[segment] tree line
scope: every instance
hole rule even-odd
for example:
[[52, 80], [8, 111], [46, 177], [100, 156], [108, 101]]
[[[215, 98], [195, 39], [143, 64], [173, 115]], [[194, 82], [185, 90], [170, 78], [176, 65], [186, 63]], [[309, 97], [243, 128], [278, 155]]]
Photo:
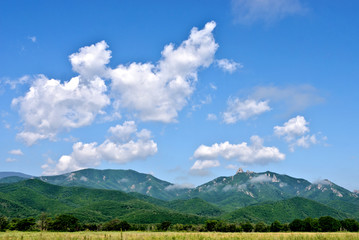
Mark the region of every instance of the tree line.
[[80, 223], [79, 219], [69, 214], [61, 214], [52, 219], [43, 213], [36, 219], [32, 217], [20, 219], [16, 218], [10, 220], [3, 216], [0, 216], [0, 231], [12, 230], [23, 231], [82, 231], [86, 230], [93, 231], [175, 231], [218, 232], [302, 232], [331, 232], [342, 231], [359, 232], [359, 222], [354, 219], [350, 219], [338, 220], [329, 216], [325, 216], [317, 218], [296, 219], [289, 223], [281, 223], [275, 220], [272, 224], [267, 224], [263, 222], [254, 223], [248, 222], [237, 224], [216, 220], [208, 220], [203, 224], [173, 224], [168, 221], [156, 224], [131, 224], [127, 222], [116, 219], [100, 224], [94, 223]]

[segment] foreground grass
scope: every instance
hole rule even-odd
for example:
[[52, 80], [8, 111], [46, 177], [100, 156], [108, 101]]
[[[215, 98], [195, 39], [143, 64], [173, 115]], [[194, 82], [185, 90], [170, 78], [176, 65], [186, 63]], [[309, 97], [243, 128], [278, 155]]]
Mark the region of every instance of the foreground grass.
[[70, 233], [48, 232], [18, 232], [6, 232], [0, 233], [0, 239], [15, 240], [15, 239], [46, 240], [58, 240], [62, 239], [77, 240], [88, 240], [107, 239], [115, 240], [119, 239], [128, 240], [195, 240], [218, 240], [216, 239], [225, 240], [271, 240], [338, 240], [359, 240], [359, 233], [280, 233], [215, 233], [207, 232], [203, 233], [181, 232], [122, 232], [124, 233], [116, 232], [80, 232]]

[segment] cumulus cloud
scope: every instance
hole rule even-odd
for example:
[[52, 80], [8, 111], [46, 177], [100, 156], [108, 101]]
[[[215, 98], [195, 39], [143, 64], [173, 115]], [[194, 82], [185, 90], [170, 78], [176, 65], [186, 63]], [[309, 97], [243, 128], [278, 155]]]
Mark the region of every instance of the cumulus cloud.
[[227, 59], [223, 58], [225, 59], [220, 59], [216, 60], [216, 62], [217, 66], [223, 70], [223, 71], [227, 72], [232, 73], [238, 69], [244, 67], [241, 64], [236, 62], [232, 60]]
[[192, 184], [188, 184], [184, 183], [186, 184], [176, 184], [170, 185], [166, 187], [165, 188], [166, 191], [176, 190], [189, 189], [194, 188], [194, 185]]
[[[73, 150], [71, 155], [62, 155], [54, 167], [49, 164], [45, 164], [43, 167], [45, 175], [51, 175], [83, 169], [85, 168], [98, 166], [103, 160], [105, 161], [117, 163], [126, 163], [135, 160], [144, 159], [157, 153], [157, 144], [152, 140], [150, 131], [144, 129], [138, 132], [135, 123], [131, 121], [130, 122], [126, 122], [122, 125], [118, 125], [109, 129], [109, 132], [115, 134], [115, 136], [105, 140], [101, 145], [95, 142], [91, 143], [86, 143], [78, 142], [73, 145]], [[126, 138], [119, 137], [117, 136], [126, 136]]]
[[211, 113], [207, 115], [207, 120], [212, 121], [218, 120], [217, 119], [217, 115]]
[[214, 55], [218, 47], [214, 39], [212, 32], [216, 25], [216, 22], [208, 22], [201, 31], [196, 28], [192, 28], [189, 38], [181, 43], [177, 48], [172, 44], [165, 46], [162, 52], [162, 57], [157, 64], [147, 63], [131, 63], [128, 65], [120, 65], [116, 68], [110, 71], [112, 94], [116, 101], [115, 106], [128, 109], [134, 112], [137, 117], [144, 121], [158, 121], [167, 123], [176, 121], [178, 113], [187, 103], [188, 98], [192, 95], [197, 79], [197, 71], [201, 68], [208, 67], [213, 61]]
[[268, 86], [263, 86], [255, 88], [252, 94], [251, 93], [251, 98], [258, 100], [269, 100], [273, 103], [278, 103], [286, 107], [288, 112], [290, 113], [303, 111], [304, 110], [311, 106], [319, 104], [324, 102], [324, 98], [320, 96], [317, 89], [310, 85], [301, 85], [297, 86], [282, 87]]
[[267, 111], [270, 111], [271, 109], [268, 104], [268, 101], [257, 101], [252, 99], [248, 99], [244, 101], [242, 101], [237, 98], [233, 98], [235, 99], [230, 98], [227, 103], [227, 111], [222, 114], [223, 120], [226, 124], [231, 124], [235, 123], [240, 120], [245, 120], [249, 118], [254, 116], [259, 115]]
[[[274, 129], [274, 134], [280, 137], [284, 137], [285, 140], [289, 143], [289, 147], [290, 151], [294, 151], [296, 146], [305, 148], [309, 148], [310, 146], [314, 144], [318, 144], [320, 142], [317, 136], [321, 134], [311, 134], [313, 135], [307, 134], [311, 131], [310, 130], [308, 126], [310, 122], [307, 122], [303, 116], [298, 116], [296, 117], [291, 119], [286, 122], [285, 122], [283, 126], [275, 126]], [[327, 138], [325, 136], [321, 138], [324, 140]]]
[[97, 115], [103, 113], [102, 109], [106, 106], [110, 104], [110, 99], [106, 94], [107, 88], [103, 79], [99, 77], [103, 75], [110, 57], [110, 51], [106, 50], [107, 44], [103, 41], [93, 45], [82, 48], [77, 53], [70, 55], [70, 60], [74, 70], [81, 74], [62, 84], [60, 80], [50, 79], [43, 75], [38, 75], [32, 84], [25, 96], [13, 99], [12, 105], [19, 108], [19, 113], [24, 123], [24, 130], [18, 134], [18, 138], [24, 141], [27, 145], [31, 145], [35, 143], [39, 140], [46, 139], [54, 140], [57, 134], [62, 131], [77, 128], [91, 124]]
[[250, 179], [248, 182], [254, 184], [259, 183], [270, 182], [272, 181], [271, 177], [268, 176], [264, 174], [257, 176]]
[[191, 170], [200, 170], [209, 168], [218, 167], [220, 166], [220, 164], [218, 160], [197, 160], [193, 165], [191, 168]]
[[274, 147], [267, 147], [263, 146], [263, 141], [260, 137], [256, 136], [251, 136], [251, 145], [249, 145], [245, 142], [238, 144], [232, 144], [227, 141], [223, 143], [216, 143], [211, 146], [202, 145], [195, 150], [193, 157], [199, 160], [212, 160], [220, 158], [223, 158], [227, 160], [235, 160], [242, 163], [249, 163], [247, 164], [256, 163], [265, 164], [271, 162], [280, 161], [285, 159], [285, 154], [281, 153], [278, 148]]
[[308, 123], [303, 116], [298, 115], [294, 118], [291, 119], [286, 122], [285, 122], [283, 126], [276, 126], [274, 127], [274, 131], [275, 135], [279, 136], [283, 136], [287, 141], [291, 141], [295, 138], [299, 136], [303, 135], [309, 132], [309, 127], [306, 125], [309, 125], [309, 121]]
[[271, 23], [291, 15], [303, 14], [306, 10], [301, 3], [300, 0], [232, 0], [232, 6], [236, 22], [243, 24], [251, 24], [257, 22]]
[[14, 149], [10, 151], [9, 150], [9, 154], [21, 156], [22, 155], [24, 155], [21, 149]]

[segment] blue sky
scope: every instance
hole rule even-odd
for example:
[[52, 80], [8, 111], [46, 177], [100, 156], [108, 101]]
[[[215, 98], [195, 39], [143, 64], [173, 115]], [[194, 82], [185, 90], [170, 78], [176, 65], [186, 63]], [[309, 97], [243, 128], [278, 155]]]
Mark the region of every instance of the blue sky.
[[359, 45], [359, 3], [355, 1], [255, 0], [181, 1], [6, 1], [0, 1], [0, 118], [0, 171], [18, 171], [33, 175], [56, 174], [90, 167], [95, 168], [134, 169], [177, 184], [198, 185], [221, 175], [233, 175], [239, 167], [255, 171], [268, 170], [314, 181], [328, 179], [351, 190], [359, 189], [359, 156], [358, 152], [359, 132], [359, 93]]

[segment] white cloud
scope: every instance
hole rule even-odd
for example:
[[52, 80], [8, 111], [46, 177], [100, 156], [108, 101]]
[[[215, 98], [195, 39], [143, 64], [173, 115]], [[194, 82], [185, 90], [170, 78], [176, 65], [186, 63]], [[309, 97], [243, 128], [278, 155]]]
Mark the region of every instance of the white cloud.
[[238, 170], [239, 167], [236, 165], [230, 164], [225, 167], [225, 168], [229, 169]]
[[194, 188], [194, 185], [192, 184], [172, 184], [174, 185], [170, 185], [166, 187], [165, 188], [166, 191], [176, 190], [189, 189]]
[[39, 75], [32, 85], [30, 89], [24, 97], [14, 98], [11, 105], [19, 107], [19, 113], [24, 122], [24, 130], [18, 134], [18, 137], [23, 140], [29, 145], [33, 144], [37, 141], [43, 139], [49, 139], [53, 140], [58, 132], [88, 125], [92, 123], [97, 114], [102, 113], [102, 109], [111, 102], [105, 93], [107, 89], [103, 80], [97, 77], [89, 81], [83, 81], [81, 76], [75, 77], [68, 82], [62, 83], [58, 80], [53, 79], [49, 79], [42, 75]]
[[226, 59], [217, 59], [216, 62], [217, 66], [222, 69], [222, 70], [227, 72], [232, 73], [238, 69], [244, 67], [241, 64], [236, 62], [232, 60]]
[[264, 99], [269, 100], [273, 103], [277, 103], [282, 105], [286, 107], [288, 112], [290, 113], [303, 111], [304, 110], [311, 106], [319, 104], [324, 102], [324, 98], [320, 97], [317, 89], [310, 85], [301, 85], [297, 86], [281, 87], [266, 86], [256, 87], [251, 95], [251, 98], [258, 100]]
[[23, 85], [29, 83], [33, 80], [29, 75], [25, 75], [17, 79], [5, 79], [5, 84], [9, 85], [11, 90], [17, 89], [15, 88], [19, 85]]
[[225, 123], [230, 124], [235, 123], [240, 120], [245, 120], [249, 118], [254, 116], [259, 115], [267, 111], [270, 111], [271, 109], [268, 104], [268, 101], [257, 101], [252, 99], [248, 99], [244, 101], [239, 100], [238, 98], [232, 99], [230, 98], [227, 103], [227, 108], [226, 112], [224, 112], [222, 116]]
[[96, 76], [102, 77], [100, 76], [106, 75], [106, 66], [109, 62], [111, 57], [111, 51], [107, 49], [109, 47], [105, 41], [102, 41], [95, 44], [88, 46], [83, 47], [78, 50], [80, 51], [69, 56], [69, 59], [72, 65], [73, 70], [78, 73], [83, 77], [88, 77], [92, 78]]
[[[113, 138], [111, 137], [99, 145], [95, 142], [91, 143], [86, 143], [78, 142], [73, 145], [73, 150], [71, 155], [62, 155], [54, 167], [53, 168], [54, 163], [47, 164], [43, 165], [44, 173], [46, 175], [53, 175], [77, 170], [92, 167], [98, 166], [101, 162], [103, 160], [116, 163], [126, 163], [135, 160], [144, 159], [157, 153], [157, 145], [150, 137], [152, 136], [148, 130], [144, 129], [138, 132], [134, 122], [126, 122], [122, 125], [118, 125], [108, 131], [117, 135]], [[135, 131], [128, 131], [128, 128], [135, 129]], [[124, 138], [123, 138], [124, 135], [128, 135]]]
[[18, 160], [14, 158], [6, 158], [6, 160], [4, 161], [9, 162], [15, 162]]
[[270, 182], [273, 180], [270, 177], [264, 174], [257, 176], [250, 179], [249, 182], [250, 183], [254, 184], [259, 183]]
[[220, 166], [220, 164], [218, 160], [197, 160], [193, 165], [191, 168], [191, 170], [201, 170], [209, 168], [218, 167]]
[[214, 114], [211, 113], [207, 115], [207, 120], [212, 121], [213, 121], [217, 120], [217, 116]]
[[[305, 148], [309, 148], [312, 145], [317, 144], [321, 141], [319, 141], [316, 133], [311, 135], [306, 133], [311, 132], [308, 126], [310, 122], [307, 122], [303, 116], [298, 116], [285, 122], [283, 126], [274, 126], [274, 134], [278, 136], [283, 137], [289, 143], [289, 147], [290, 151], [294, 151], [296, 146]], [[322, 139], [324, 141], [327, 139], [326, 136], [323, 136]]]
[[283, 126], [276, 126], [274, 127], [274, 131], [275, 135], [280, 136], [284, 136], [287, 141], [291, 141], [295, 139], [296, 137], [301, 136], [305, 134], [310, 131], [307, 125], [309, 125], [309, 121], [308, 123], [303, 116], [298, 115], [294, 118], [291, 119], [286, 122], [285, 122]]
[[236, 160], [242, 163], [258, 163], [263, 164], [271, 162], [280, 161], [285, 159], [285, 154], [281, 153], [276, 147], [267, 147], [263, 146], [263, 141], [260, 137], [256, 136], [251, 136], [251, 145], [249, 145], [245, 142], [238, 144], [231, 144], [227, 141], [223, 143], [216, 143], [211, 146], [202, 145], [196, 149], [193, 156], [195, 159], [204, 160], [216, 159], [221, 157], [227, 160]]
[[22, 155], [24, 155], [22, 151], [20, 150], [22, 149], [14, 149], [10, 151], [9, 150], [9, 154], [21, 156]]
[[188, 98], [192, 95], [197, 79], [197, 71], [202, 67], [208, 67], [213, 61], [214, 55], [218, 47], [214, 40], [212, 32], [216, 25], [215, 22], [208, 22], [202, 30], [195, 28], [192, 29], [189, 38], [181, 43], [177, 48], [172, 44], [165, 46], [162, 52], [162, 57], [157, 64], [147, 63], [132, 63], [128, 65], [119, 65], [117, 68], [110, 71], [112, 92], [112, 96], [116, 99], [115, 106], [132, 110], [137, 117], [144, 121], [158, 121], [167, 123], [176, 121], [178, 113], [187, 103]]
[[31, 40], [34, 44], [37, 40], [36, 36], [29, 36], [28, 39]]
[[279, 20], [287, 16], [299, 14], [303, 14], [306, 10], [301, 4], [300, 0], [232, 0], [233, 11], [235, 15], [235, 19], [238, 23], [245, 24], [251, 24], [256, 22], [260, 22], [271, 23], [275, 21]]

